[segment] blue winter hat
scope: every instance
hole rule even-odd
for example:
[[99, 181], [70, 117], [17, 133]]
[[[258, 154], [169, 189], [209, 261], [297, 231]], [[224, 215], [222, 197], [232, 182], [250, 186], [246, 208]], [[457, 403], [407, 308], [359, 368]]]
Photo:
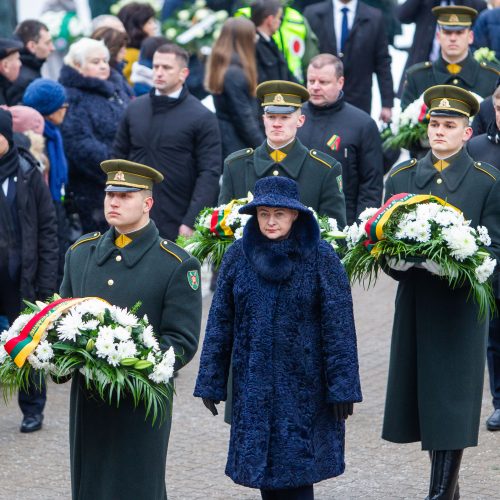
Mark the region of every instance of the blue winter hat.
[[297, 210], [300, 212], [311, 213], [311, 211], [299, 201], [299, 195], [298, 184], [292, 179], [284, 177], [266, 177], [257, 181], [255, 185], [254, 199], [249, 203], [243, 206], [239, 209], [239, 213], [254, 215], [257, 207], [261, 206], [287, 208]]
[[25, 90], [23, 98], [23, 104], [32, 107], [44, 116], [49, 115], [61, 108], [66, 101], [66, 93], [64, 88], [60, 83], [44, 78], [39, 78], [31, 82]]

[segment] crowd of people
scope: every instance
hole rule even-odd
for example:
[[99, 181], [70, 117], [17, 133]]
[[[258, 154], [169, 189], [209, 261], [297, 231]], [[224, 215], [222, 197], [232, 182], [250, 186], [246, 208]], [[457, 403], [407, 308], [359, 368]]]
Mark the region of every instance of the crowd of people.
[[[174, 243], [179, 236], [191, 237], [200, 210], [254, 193], [256, 198], [241, 210], [252, 217], [241, 241], [233, 244], [211, 286], [215, 293], [209, 317], [195, 393], [215, 416], [218, 402], [226, 400], [226, 420], [232, 424], [227, 473], [237, 483], [260, 489], [264, 499], [312, 500], [314, 483], [343, 473], [344, 422], [361, 398], [351, 294], [345, 273], [333, 249], [320, 241], [318, 225], [308, 209], [335, 219], [340, 229], [354, 222], [363, 211], [400, 192], [436, 194], [459, 208], [474, 224], [488, 227], [492, 252], [500, 257], [500, 90], [500, 0], [448, 0], [338, 0], [282, 2], [278, 0], [212, 1], [206, 5], [230, 13], [205, 62], [159, 32], [157, 14], [149, 3], [129, 2], [113, 17], [106, 6], [92, 21], [93, 32], [71, 44], [48, 76], [41, 74], [56, 54], [49, 27], [37, 19], [24, 20], [0, 42], [0, 321], [7, 327], [20, 313], [23, 300], [45, 300], [61, 289], [62, 296], [95, 295], [126, 308], [147, 296], [149, 313], [164, 348], [172, 346], [186, 354], [178, 369], [196, 353], [201, 319], [199, 263]], [[397, 443], [420, 441], [431, 457], [432, 471], [428, 499], [459, 499], [458, 476], [463, 448], [477, 445], [484, 364], [487, 356], [494, 411], [486, 423], [489, 430], [500, 430], [500, 321], [479, 321], [465, 289], [450, 290], [441, 278], [445, 271], [428, 264], [387, 261], [385, 271], [399, 283], [395, 315], [383, 438]], [[166, 498], [164, 473], [170, 423], [160, 428], [143, 422], [132, 410], [103, 409], [74, 376], [71, 396], [72, 498]], [[392, 166], [400, 153], [383, 150], [380, 129], [396, 115], [422, 96], [427, 106], [429, 142], [411, 150], [411, 160]], [[41, 430], [47, 386], [34, 384], [19, 393], [23, 433]], [[417, 25], [402, 80], [395, 90], [389, 48], [404, 23]], [[134, 426], [135, 451], [149, 445], [157, 456], [155, 480], [146, 485], [142, 468], [127, 478], [124, 469], [137, 466], [137, 458], [117, 436]], [[382, 105], [378, 121], [372, 118], [372, 80], [376, 76]], [[114, 431], [100, 433], [94, 441], [81, 438], [88, 428], [109, 429], [109, 420], [122, 422]], [[183, 2], [165, 0], [160, 18], [169, 17]], [[474, 49], [488, 49], [489, 60], [477, 61]], [[117, 466], [100, 468], [96, 456]], [[495, 281], [496, 303], [500, 309], [500, 288]], [[145, 276], [146, 289], [134, 276]]]

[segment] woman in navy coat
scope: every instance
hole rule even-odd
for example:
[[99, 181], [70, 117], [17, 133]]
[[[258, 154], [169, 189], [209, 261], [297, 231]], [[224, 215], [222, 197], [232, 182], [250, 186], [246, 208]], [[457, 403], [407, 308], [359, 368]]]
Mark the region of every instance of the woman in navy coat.
[[246, 225], [243, 237], [230, 247], [223, 260], [209, 316], [194, 395], [201, 398], [213, 414], [218, 414], [215, 405], [227, 397], [226, 385], [232, 356], [233, 396], [233, 413], [226, 474], [239, 484], [260, 489], [263, 499], [313, 499], [313, 483], [342, 474], [344, 470], [344, 421], [352, 412], [353, 403], [361, 401], [356, 341], [351, 294], [347, 276], [333, 248], [320, 238], [318, 223], [310, 210], [300, 203], [297, 185], [291, 178], [267, 177], [256, 182], [254, 200], [240, 209], [240, 213], [253, 215]]

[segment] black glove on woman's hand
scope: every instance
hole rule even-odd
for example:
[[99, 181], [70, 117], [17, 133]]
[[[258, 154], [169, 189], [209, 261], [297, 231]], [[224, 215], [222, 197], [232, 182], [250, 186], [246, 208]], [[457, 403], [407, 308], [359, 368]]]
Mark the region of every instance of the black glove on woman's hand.
[[214, 416], [218, 415], [218, 411], [217, 410], [216, 405], [220, 403], [220, 401], [206, 398], [202, 398], [202, 400], [204, 404], [209, 410], [212, 414]]
[[331, 404], [334, 417], [337, 421], [345, 420], [349, 417], [348, 416], [353, 414], [353, 403], [333, 403], [332, 406]]

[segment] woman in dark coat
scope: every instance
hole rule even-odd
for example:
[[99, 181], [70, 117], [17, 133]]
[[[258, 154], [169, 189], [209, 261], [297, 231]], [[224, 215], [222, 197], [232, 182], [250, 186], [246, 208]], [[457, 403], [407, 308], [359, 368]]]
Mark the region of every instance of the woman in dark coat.
[[264, 134], [259, 125], [260, 114], [255, 94], [257, 79], [257, 72], [255, 58], [255, 27], [252, 22], [244, 18], [229, 18], [223, 26], [220, 36], [214, 44], [207, 66], [205, 85], [208, 91], [212, 93], [222, 139], [223, 158], [238, 150], [250, 147], [255, 148], [261, 144], [265, 138]]
[[332, 247], [320, 239], [319, 228], [312, 212], [300, 203], [297, 185], [293, 180], [281, 177], [267, 177], [256, 182], [254, 201], [241, 208], [239, 212], [253, 215], [245, 227], [243, 238], [232, 245], [224, 258], [209, 316], [194, 396], [202, 397], [206, 406], [216, 415], [215, 404], [227, 397], [226, 385], [232, 353], [233, 413], [226, 473], [238, 484], [261, 489], [263, 499], [285, 498], [289, 500], [313, 498], [313, 483], [342, 474], [344, 470], [344, 421], [352, 411], [352, 403], [361, 401], [356, 342], [350, 287], [344, 269]]
[[106, 231], [107, 227], [102, 210], [104, 196], [105, 176], [100, 167], [101, 162], [111, 157], [111, 148], [117, 129], [129, 100], [129, 96], [125, 93], [120, 76], [115, 72], [110, 72], [108, 50], [102, 41], [83, 38], [71, 46], [60, 75], [59, 81], [65, 87], [69, 106], [65, 119], [61, 127], [66, 154], [69, 164], [69, 191], [73, 194], [81, 219], [83, 232]]

